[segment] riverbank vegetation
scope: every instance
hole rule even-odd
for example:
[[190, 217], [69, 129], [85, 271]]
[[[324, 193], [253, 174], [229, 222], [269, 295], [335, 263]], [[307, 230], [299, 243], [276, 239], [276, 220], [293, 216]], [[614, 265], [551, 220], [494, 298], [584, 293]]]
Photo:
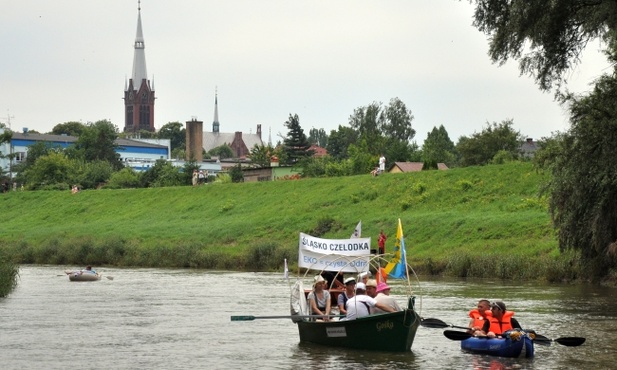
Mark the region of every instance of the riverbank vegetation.
[[545, 279], [551, 281], [582, 279], [577, 253], [560, 254], [545, 200], [537, 194], [544, 175], [525, 162], [509, 162], [504, 164], [399, 174], [369, 175], [273, 182], [210, 184], [204, 186], [84, 191], [77, 193], [50, 191], [9, 192], [0, 198], [3, 210], [0, 246], [12, 256], [12, 261], [25, 264], [100, 265], [157, 267], [186, 267], [256, 271], [263, 270], [281, 270], [285, 257], [293, 268], [296, 261], [299, 231], [326, 238], [349, 238], [358, 221], [362, 221], [362, 236], [371, 236], [374, 249], [381, 229], [388, 235], [387, 252], [393, 251], [397, 218], [402, 220], [408, 259], [417, 273], [514, 279]]

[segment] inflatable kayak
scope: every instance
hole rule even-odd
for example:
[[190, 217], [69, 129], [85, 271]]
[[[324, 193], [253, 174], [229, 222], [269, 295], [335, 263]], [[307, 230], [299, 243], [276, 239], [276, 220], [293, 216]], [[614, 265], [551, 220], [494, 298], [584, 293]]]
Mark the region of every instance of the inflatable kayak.
[[79, 271], [66, 271], [70, 281], [97, 281], [101, 279], [101, 275], [95, 272], [90, 271], [86, 270], [81, 270]]
[[461, 347], [463, 351], [479, 354], [484, 354], [502, 357], [525, 357], [529, 358], [534, 356], [534, 351], [533, 334], [522, 331], [514, 330], [503, 333], [503, 337], [496, 338], [478, 337], [472, 337], [461, 341]]

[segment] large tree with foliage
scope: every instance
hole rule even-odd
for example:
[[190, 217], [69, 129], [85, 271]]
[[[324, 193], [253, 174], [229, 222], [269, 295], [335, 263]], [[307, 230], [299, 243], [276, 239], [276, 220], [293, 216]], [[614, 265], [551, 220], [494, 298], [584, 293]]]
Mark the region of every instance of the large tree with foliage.
[[79, 137], [83, 131], [86, 126], [80, 122], [72, 121], [68, 121], [70, 122], [60, 123], [54, 126], [50, 134], [59, 135], [65, 135]]
[[337, 130], [332, 130], [328, 138], [328, 141], [326, 147], [328, 154], [332, 156], [335, 160], [340, 160], [348, 158], [348, 148], [351, 144], [355, 144], [358, 140], [358, 132], [352, 128], [347, 126], [342, 126], [340, 124]]
[[617, 42], [617, 4], [612, 0], [559, 0], [555, 1], [499, 0], [472, 0], [476, 5], [473, 25], [489, 36], [490, 42], [489, 54], [494, 63], [505, 64], [510, 58], [518, 60], [521, 73], [533, 76], [542, 90], [549, 90], [554, 86], [560, 86], [565, 79], [565, 73], [580, 61], [581, 54], [589, 42], [598, 39], [603, 40], [607, 54], [612, 61], [616, 60]]
[[544, 167], [550, 169], [553, 175], [549, 180], [550, 200], [550, 209], [557, 228], [561, 250], [571, 248], [581, 250], [584, 260], [592, 263], [593, 267], [587, 270], [596, 277], [600, 277], [617, 263], [617, 191], [617, 168], [612, 161], [617, 155], [617, 103], [614, 99], [617, 95], [617, 80], [612, 76], [605, 76], [598, 81], [592, 93], [587, 96], [572, 97], [570, 108], [572, 126], [568, 132], [558, 136], [556, 141], [546, 148], [549, 158], [539, 156], [543, 161]]
[[431, 167], [439, 163], [446, 163], [449, 167], [455, 162], [456, 156], [456, 152], [454, 143], [450, 139], [448, 134], [444, 126], [441, 124], [439, 128], [433, 127], [432, 131], [428, 133], [422, 148], [422, 159], [425, 164], [429, 164]]
[[378, 102], [374, 102], [366, 106], [356, 108], [353, 113], [349, 118], [349, 124], [351, 128], [358, 132], [358, 140], [364, 140], [368, 143], [370, 143], [369, 149], [371, 154], [378, 155], [383, 151], [385, 146], [382, 133], [380, 130], [380, 124], [382, 103]]
[[305, 158], [312, 156], [313, 153], [309, 150], [310, 145], [302, 127], [301, 129], [299, 118], [297, 114], [293, 115], [289, 114], [289, 119], [284, 123], [288, 130], [287, 136], [285, 137], [283, 145], [283, 151], [285, 152], [287, 160], [287, 164], [295, 164]]
[[115, 141], [118, 137], [118, 131], [117, 127], [107, 120], [103, 120], [93, 123], [86, 125], [80, 136], [75, 143], [75, 148], [80, 156], [87, 161], [103, 160], [109, 162], [115, 170], [120, 169], [124, 166], [120, 160], [120, 155], [116, 151], [116, 145]]
[[158, 132], [158, 137], [162, 139], [170, 139], [171, 145], [172, 150], [179, 149], [186, 149], [186, 130], [183, 124], [179, 122], [169, 122], [161, 127], [161, 128]]
[[249, 157], [253, 166], [258, 167], [270, 167], [271, 163], [271, 158], [274, 153], [274, 149], [269, 145], [255, 145], [251, 150]]
[[[560, 249], [574, 248], [581, 251], [584, 261], [592, 264], [591, 268], [584, 270], [608, 275], [617, 264], [617, 217], [614, 206], [617, 174], [611, 160], [615, 154], [615, 138], [617, 115], [616, 101], [617, 91], [617, 76], [614, 68], [610, 73], [598, 79], [595, 90], [587, 96], [564, 95], [564, 101], [569, 102], [572, 126], [568, 133], [549, 143], [551, 154], [542, 161], [552, 171], [550, 202], [555, 224], [559, 231]], [[613, 0], [583, 0], [529, 1], [475, 0], [476, 6], [474, 25], [490, 37], [490, 55], [493, 61], [503, 64], [510, 58], [518, 60], [521, 72], [533, 76], [541, 89], [548, 90], [554, 87], [560, 88], [566, 79], [568, 71], [581, 60], [580, 56], [589, 42], [600, 39], [608, 60], [614, 65], [617, 60], [617, 3]]]
[[463, 136], [459, 138], [456, 149], [460, 155], [460, 166], [484, 165], [488, 164], [500, 152], [505, 151], [515, 158], [518, 156], [520, 145], [522, 138], [521, 134], [513, 129], [513, 120], [506, 120], [499, 123], [493, 122], [493, 124], [489, 124], [479, 133], [474, 133], [470, 138]]
[[328, 140], [328, 136], [326, 132], [323, 128], [318, 129], [314, 128], [309, 129], [309, 134], [308, 139], [309, 143], [317, 145], [323, 148], [325, 148], [327, 145]]
[[214, 148], [209, 151], [208, 152], [209, 155], [216, 156], [220, 158], [221, 159], [233, 158], [234, 156], [234, 152], [232, 148], [227, 144], [222, 145]]

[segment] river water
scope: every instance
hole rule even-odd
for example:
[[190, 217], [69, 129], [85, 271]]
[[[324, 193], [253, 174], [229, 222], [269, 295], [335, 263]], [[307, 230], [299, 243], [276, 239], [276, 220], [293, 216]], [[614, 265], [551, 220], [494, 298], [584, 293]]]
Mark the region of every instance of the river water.
[[[587, 337], [586, 343], [579, 347], [566, 347], [555, 343], [551, 346], [536, 345], [536, 357], [532, 359], [503, 359], [462, 353], [459, 344], [444, 337], [442, 329], [419, 328], [411, 353], [365, 352], [300, 343], [296, 326], [288, 319], [259, 319], [252, 321], [230, 321], [230, 315], [272, 316], [289, 314], [289, 286], [280, 273], [248, 273], [179, 269], [103, 269], [103, 280], [96, 282], [70, 282], [63, 271], [75, 266], [21, 266], [18, 288], [6, 298], [0, 299], [0, 368], [5, 369], [193, 369], [293, 369], [297, 368], [340, 369], [610, 369], [615, 367], [617, 345], [612, 339], [617, 331], [616, 289], [585, 285], [512, 284], [501, 281], [446, 279], [423, 279], [413, 284], [417, 297], [417, 308], [422, 317], [438, 318], [452, 325], [467, 325], [466, 313], [481, 298], [505, 301], [523, 326], [551, 338], [570, 336]], [[393, 295], [405, 304], [404, 287], [391, 280]]]

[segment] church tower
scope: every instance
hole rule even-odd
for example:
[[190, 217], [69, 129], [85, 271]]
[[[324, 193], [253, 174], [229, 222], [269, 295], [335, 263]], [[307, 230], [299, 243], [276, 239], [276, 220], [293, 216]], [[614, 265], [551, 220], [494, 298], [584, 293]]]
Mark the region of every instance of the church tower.
[[212, 130], [213, 133], [219, 133], [220, 127], [220, 125], [218, 115], [218, 105], [217, 92], [215, 89], [215, 107], [213, 123]]
[[136, 132], [140, 130], [155, 131], [154, 122], [154, 104], [155, 100], [154, 83], [151, 84], [147, 77], [145, 54], [145, 45], [142, 30], [140, 7], [140, 1], [138, 1], [138, 10], [137, 31], [134, 46], [134, 55], [132, 76], [127, 83], [125, 82], [124, 100], [125, 108], [125, 121], [124, 132]]

